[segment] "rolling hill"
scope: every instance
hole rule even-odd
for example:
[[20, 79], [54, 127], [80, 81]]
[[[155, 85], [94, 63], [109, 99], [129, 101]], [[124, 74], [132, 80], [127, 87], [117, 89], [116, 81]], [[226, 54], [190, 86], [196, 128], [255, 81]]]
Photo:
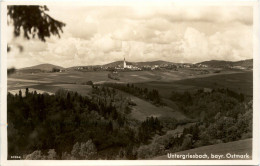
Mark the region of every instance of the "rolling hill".
[[250, 67], [253, 67], [253, 59], [249, 59], [247, 60], [243, 60], [235, 62], [233, 62], [233, 65], [236, 66]]
[[248, 60], [234, 61], [228, 61], [216, 60], [206, 61], [198, 63], [196, 64], [208, 65], [206, 66], [213, 67], [230, 67], [234, 66], [249, 67], [253, 67], [253, 59], [246, 59]]
[[[252, 68], [253, 66], [253, 59], [247, 59], [249, 60], [233, 61], [227, 61], [217, 60], [205, 61], [195, 64], [200, 64], [209, 66], [210, 67], [220, 68], [224, 68], [236, 66], [240, 66], [248, 68]], [[20, 69], [18, 70], [20, 71], [27, 72], [25, 71], [34, 72], [32, 71], [37, 72], [46, 71], [44, 72], [52, 71], [53, 68], [60, 69], [65, 69], [63, 67], [50, 64], [41, 64], [39, 65], [33, 66]], [[133, 65], [138, 67], [147, 66], [160, 65], [167, 64], [171, 64], [175, 65], [182, 64], [180, 63], [169, 62], [167, 61], [157, 60], [157, 61], [137, 62], [126, 62], [128, 66], [129, 65]], [[74, 69], [80, 67], [91, 67], [89, 66], [96, 67], [114, 67], [123, 66], [123, 61], [116, 61], [103, 65], [99, 65], [79, 66], [75, 66], [67, 68], [66, 69]], [[190, 64], [188, 63], [182, 63], [183, 64]]]
[[[236, 66], [240, 66], [248, 68], [251, 67], [252, 69], [253, 65], [253, 59], [247, 59], [249, 60], [233, 61], [215, 60], [205, 61], [198, 63], [195, 64], [200, 64], [210, 66], [208, 67], [223, 68]], [[161, 60], [157, 60], [157, 61], [138, 62], [130, 62], [126, 61], [127, 65], [133, 65], [138, 67], [147, 66], [159, 65], [168, 64], [178, 65], [183, 64], [192, 64], [190, 63], [177, 63], [166, 61]], [[114, 67], [123, 66], [123, 61], [117, 61], [102, 65], [95, 65], [92, 67]], [[72, 67], [70, 68], [82, 67], [84, 66], [74, 66], [76, 67]]]
[[41, 64], [39, 65], [33, 66], [20, 69], [18, 70], [21, 71], [47, 71], [45, 72], [51, 71], [55, 68], [56, 69], [64, 69], [63, 67], [50, 64]]

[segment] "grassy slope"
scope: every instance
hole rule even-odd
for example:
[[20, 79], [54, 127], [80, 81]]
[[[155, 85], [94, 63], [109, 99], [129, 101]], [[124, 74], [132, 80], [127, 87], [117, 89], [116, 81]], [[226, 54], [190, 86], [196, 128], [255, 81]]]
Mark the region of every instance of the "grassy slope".
[[[246, 140], [233, 141], [235, 142], [222, 143], [213, 145], [205, 146], [188, 150], [183, 151], [175, 153], [178, 154], [184, 155], [187, 154], [193, 154], [197, 153], [198, 154], [202, 154], [206, 153], [209, 157], [212, 154], [221, 154], [225, 155], [228, 153], [240, 155], [243, 155], [247, 153], [251, 158], [252, 156], [252, 139], [244, 139]], [[167, 160], [167, 153], [166, 155], [153, 158], [155, 160]], [[227, 159], [226, 157], [225, 159]]]
[[198, 78], [188, 79], [177, 81], [175, 83], [187, 86], [207, 87], [208, 88], [228, 88], [237, 92], [241, 92], [245, 94], [250, 95], [252, 96], [253, 90], [253, 72], [247, 72], [243, 73], [238, 73], [230, 74], [218, 75], [202, 78]]
[[217, 75], [210, 75], [203, 77], [185, 78], [173, 81], [161, 82], [157, 81], [149, 82], [137, 83], [136, 85], [140, 87], [146, 87], [152, 89], [157, 89], [161, 95], [162, 96], [166, 98], [170, 97], [171, 92], [174, 91], [178, 91], [180, 92], [200, 89], [205, 87], [206, 88], [228, 88], [237, 92], [246, 94], [247, 95], [252, 96], [253, 90], [253, 72], [243, 72], [245, 73], [241, 73], [223, 74], [221, 73]]
[[142, 121], [146, 119], [146, 117], [150, 117], [151, 116], [161, 118], [169, 118], [169, 117], [173, 118], [177, 120], [182, 120], [187, 119], [187, 117], [177, 110], [175, 110], [167, 106], [163, 106], [157, 107], [150, 103], [134, 96], [131, 96], [131, 99], [135, 104], [136, 102], [136, 106], [134, 106], [132, 112], [131, 111], [131, 116], [135, 119]]

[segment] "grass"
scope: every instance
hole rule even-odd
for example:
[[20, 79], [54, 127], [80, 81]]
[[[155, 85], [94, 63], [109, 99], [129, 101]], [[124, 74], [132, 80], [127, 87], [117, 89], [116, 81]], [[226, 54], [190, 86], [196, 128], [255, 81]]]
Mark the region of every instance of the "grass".
[[156, 89], [158, 90], [161, 95], [165, 98], [169, 98], [170, 96], [172, 91], [184, 92], [185, 91], [192, 91], [203, 88], [228, 88], [239, 93], [243, 93], [249, 96], [252, 96], [253, 92], [253, 72], [245, 72], [243, 73], [222, 74], [207, 76], [209, 77], [197, 77], [179, 80], [167, 82], [162, 82], [156, 81], [148, 82], [136, 83], [135, 85], [143, 88]]
[[241, 73], [225, 74], [212, 76], [208, 77], [201, 78], [197, 78], [187, 79], [174, 82], [185, 86], [194, 86], [202, 88], [204, 87], [209, 88], [228, 88], [237, 92], [252, 96], [253, 92], [253, 72], [244, 72], [246, 73]]
[[132, 101], [137, 104], [134, 106], [131, 112], [130, 116], [135, 119], [142, 121], [146, 119], [148, 117], [152, 117], [150, 116], [161, 118], [166, 118], [170, 117], [175, 119], [178, 120], [184, 120], [188, 118], [177, 110], [175, 110], [167, 106], [162, 106], [158, 107], [148, 102], [134, 96], [130, 96]]

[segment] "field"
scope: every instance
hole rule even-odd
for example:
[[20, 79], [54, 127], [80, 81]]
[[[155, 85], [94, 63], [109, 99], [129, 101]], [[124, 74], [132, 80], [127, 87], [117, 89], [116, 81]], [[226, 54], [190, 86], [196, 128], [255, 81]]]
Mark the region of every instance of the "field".
[[58, 72], [54, 73], [50, 72], [42, 73], [24, 73], [19, 71], [15, 74], [11, 75], [9, 78], [38, 81], [51, 82], [57, 82], [76, 83], [80, 83], [85, 82], [90, 80], [94, 82], [94, 83], [107, 82], [132, 83], [157, 81], [162, 82], [169, 82], [186, 79], [193, 78], [199, 78], [212, 76], [217, 75], [230, 74], [242, 72], [243, 71], [228, 70], [224, 70], [220, 73], [201, 74], [200, 71], [189, 69], [180, 69], [177, 71], [172, 70], [162, 71], [131, 71], [119, 72], [119, 81], [109, 79], [108, 76], [109, 72], [107, 71], [85, 72], [73, 71]]
[[108, 78], [107, 76], [109, 72], [104, 71], [94, 72], [88, 72], [68, 71], [59, 73], [37, 73], [33, 74], [29, 73], [18, 73], [11, 75], [8, 79], [8, 91], [14, 93], [18, 93], [19, 89], [24, 89], [28, 87], [41, 93], [46, 92], [51, 94], [54, 93], [61, 88], [68, 90], [75, 91], [83, 95], [88, 95], [92, 89], [90, 85], [82, 85], [88, 81], [91, 81], [95, 84], [101, 84], [106, 82], [125, 83], [133, 83], [137, 86], [150, 89], [157, 89], [162, 97], [167, 106], [163, 106], [157, 107], [146, 101], [137, 97], [127, 94], [136, 104], [132, 111], [131, 116], [138, 120], [145, 120], [147, 116], [162, 117], [170, 117], [179, 120], [187, 119], [178, 109], [174, 103], [168, 99], [172, 91], [191, 91], [203, 88], [229, 88], [248, 95], [252, 97], [253, 83], [252, 72], [234, 73], [234, 71], [223, 71], [220, 73], [215, 73], [200, 75], [191, 75], [191, 70], [184, 69], [180, 71], [150, 71], [122, 72], [120, 73], [120, 80], [113, 80]]
[[173, 90], [178, 92], [189, 91], [206, 88], [228, 88], [235, 91], [252, 97], [253, 91], [253, 72], [245, 72], [241, 73], [233, 73], [214, 75], [208, 75], [207, 77], [203, 76], [200, 76], [192, 78], [186, 78], [169, 82], [161, 82], [155, 81], [143, 83], [139, 83], [135, 85], [142, 87], [146, 87], [152, 89], [158, 89], [161, 95], [165, 97], [166, 98], [168, 98]]
[[[208, 158], [213, 160], [213, 158], [211, 158], [211, 154], [218, 155], [223, 155], [224, 153], [224, 158], [221, 159], [223, 160], [238, 159], [239, 161], [239, 158], [227, 158], [226, 155], [227, 153], [239, 155], [243, 155], [248, 154], [250, 160], [252, 157], [252, 139], [244, 139], [246, 140], [242, 140], [226, 143], [222, 143], [213, 145], [205, 146], [188, 150], [175, 153], [179, 155], [196, 154], [201, 155], [206, 154], [210, 157]], [[164, 160], [169, 159], [166, 153], [166, 155], [153, 158], [155, 160]], [[175, 159], [171, 159], [169, 160], [173, 160]]]

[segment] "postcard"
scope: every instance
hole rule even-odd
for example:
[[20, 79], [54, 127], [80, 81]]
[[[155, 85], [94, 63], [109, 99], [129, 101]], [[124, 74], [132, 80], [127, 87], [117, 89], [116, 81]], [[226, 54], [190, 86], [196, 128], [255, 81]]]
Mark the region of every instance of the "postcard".
[[9, 1], [1, 2], [1, 165], [172, 165], [250, 165], [259, 164], [259, 82], [260, 78], [259, 35], [259, 1], [177, 1], [173, 0], [161, 1], [124, 1], [108, 0], [88, 1], [53, 1]]

